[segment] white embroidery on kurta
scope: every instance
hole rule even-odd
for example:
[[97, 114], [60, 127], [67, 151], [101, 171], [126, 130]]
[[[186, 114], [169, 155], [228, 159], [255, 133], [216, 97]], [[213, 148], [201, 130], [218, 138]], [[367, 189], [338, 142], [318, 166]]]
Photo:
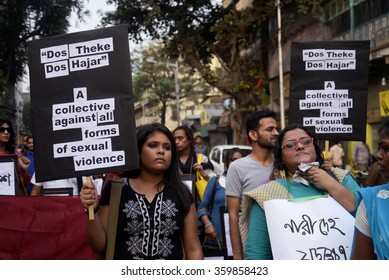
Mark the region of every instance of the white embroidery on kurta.
[[178, 211], [176, 207], [175, 203], [174, 203], [170, 200], [165, 200], [167, 201], [163, 204], [162, 213], [168, 217], [176, 216], [175, 215], [177, 211]]
[[176, 204], [169, 199], [165, 201], [163, 199], [163, 193], [159, 193], [156, 198], [155, 201], [154, 213], [149, 213], [148, 208], [148, 204], [144, 196], [137, 194], [135, 195], [138, 202], [130, 201], [126, 203], [123, 211], [126, 215], [127, 219], [127, 226], [124, 230], [129, 234], [129, 241], [126, 242], [128, 251], [133, 255], [137, 255], [140, 253], [152, 256], [159, 255], [163, 258], [167, 257], [173, 252], [174, 246], [172, 243], [172, 236], [178, 228], [176, 221], [173, 219], [178, 211]]
[[141, 210], [138, 204], [139, 203], [134, 201], [130, 201], [125, 204], [125, 207], [123, 211], [126, 215], [127, 219], [128, 218], [136, 219], [141, 213]]

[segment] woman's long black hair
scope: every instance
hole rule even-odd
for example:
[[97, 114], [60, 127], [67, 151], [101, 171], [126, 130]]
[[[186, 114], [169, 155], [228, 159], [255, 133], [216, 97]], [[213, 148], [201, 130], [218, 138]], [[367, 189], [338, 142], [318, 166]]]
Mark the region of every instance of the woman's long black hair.
[[241, 149], [237, 147], [234, 147], [227, 151], [224, 161], [225, 167], [227, 170], [229, 166], [233, 157], [234, 153], [237, 152], [241, 154], [243, 157], [243, 153]]
[[16, 136], [14, 131], [13, 126], [11, 121], [7, 119], [0, 119], [0, 128], [4, 123], [8, 124], [10, 131], [10, 137], [9, 141], [5, 144], [5, 148], [8, 153], [13, 154], [15, 153], [16, 143], [15, 136]]
[[[155, 132], [160, 132], [164, 134], [169, 140], [171, 144], [171, 152], [172, 154], [171, 163], [168, 169], [164, 172], [163, 181], [159, 184], [167, 187], [172, 188], [173, 192], [183, 204], [186, 213], [190, 210], [191, 202], [192, 202], [191, 195], [186, 185], [182, 181], [179, 172], [179, 161], [178, 154], [173, 136], [169, 129], [165, 126], [159, 123], [153, 123], [140, 126], [137, 129], [137, 140], [138, 154], [141, 155], [142, 148], [145, 143], [150, 135]], [[140, 174], [140, 169], [137, 170], [125, 172], [124, 177], [137, 178]], [[141, 169], [142, 163], [139, 155], [139, 166]]]
[[274, 151], [274, 169], [280, 171], [284, 170], [286, 173], [287, 169], [282, 158], [282, 145], [285, 134], [290, 131], [297, 129], [300, 129], [304, 131], [314, 140], [313, 143], [315, 150], [316, 156], [316, 161], [318, 161], [321, 167], [324, 161], [324, 158], [321, 150], [318, 144], [317, 145], [317, 141], [311, 133], [304, 127], [300, 125], [294, 124], [292, 124], [286, 127], [280, 132], [275, 144]]

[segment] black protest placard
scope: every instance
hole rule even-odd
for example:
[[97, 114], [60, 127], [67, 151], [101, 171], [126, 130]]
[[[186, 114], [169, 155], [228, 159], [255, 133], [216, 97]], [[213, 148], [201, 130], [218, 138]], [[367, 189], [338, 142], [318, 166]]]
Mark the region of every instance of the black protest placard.
[[353, 140], [358, 141], [365, 140], [366, 126], [368, 74], [369, 56], [369, 41], [328, 41], [324, 42], [292, 42], [289, 118], [289, 123], [301, 124], [314, 134], [316, 138], [326, 140]]
[[35, 169], [37, 181], [44, 181], [114, 172], [119, 172], [139, 168], [136, 139], [128, 35], [126, 25], [112, 27], [52, 37], [33, 41], [29, 43], [29, 63], [31, 98], [31, 103], [35, 152]]

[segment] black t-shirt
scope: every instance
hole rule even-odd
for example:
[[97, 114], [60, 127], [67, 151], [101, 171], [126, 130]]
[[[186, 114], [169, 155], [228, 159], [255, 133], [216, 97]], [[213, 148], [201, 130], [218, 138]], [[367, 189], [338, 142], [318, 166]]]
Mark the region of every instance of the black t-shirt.
[[[153, 201], [149, 203], [144, 195], [135, 192], [128, 183], [128, 179], [123, 179], [123, 187], [120, 201], [117, 230], [114, 259], [131, 259], [135, 260], [150, 259], [174, 259], [179, 260], [183, 259], [182, 237], [184, 225], [185, 210], [183, 204], [173, 192], [172, 188], [166, 187], [154, 197]], [[111, 183], [109, 182], [103, 191], [100, 201], [100, 205], [109, 205], [111, 189]]]
[[[197, 155], [194, 150], [191, 150], [190, 154], [188, 158], [185, 163], [182, 163], [180, 160], [180, 168], [183, 174], [195, 174], [195, 169], [194, 171], [193, 166], [197, 161]], [[208, 158], [208, 162], [204, 163], [201, 163], [202, 166], [204, 170], [209, 169], [213, 171], [214, 169], [214, 167], [210, 160]]]

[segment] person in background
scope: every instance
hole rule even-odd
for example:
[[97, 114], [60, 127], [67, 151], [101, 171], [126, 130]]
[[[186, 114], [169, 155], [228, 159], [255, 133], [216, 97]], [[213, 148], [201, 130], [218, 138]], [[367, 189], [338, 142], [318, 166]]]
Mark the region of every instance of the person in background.
[[[25, 153], [25, 157], [27, 157], [30, 161], [30, 165], [28, 169], [28, 173], [30, 177], [32, 177], [34, 173], [35, 169], [34, 152], [34, 144], [33, 137], [34, 136], [30, 135], [26, 137], [26, 141], [27, 149]], [[30, 180], [27, 186], [26, 190], [28, 195], [30, 195], [32, 190], [33, 185]]]
[[22, 143], [19, 144], [17, 150], [19, 150], [22, 154], [22, 155], [26, 156], [25, 155], [28, 149], [27, 144], [27, 139], [28, 135], [24, 135], [20, 138], [22, 139]]
[[[242, 151], [238, 148], [233, 148], [228, 151], [224, 162], [226, 169], [219, 178], [217, 176], [213, 177], [209, 180], [202, 200], [199, 206], [198, 212], [198, 216], [204, 225], [206, 237], [203, 247], [204, 256], [207, 256], [207, 252], [206, 248], [215, 248], [221, 250], [223, 245], [221, 220], [220, 213], [220, 207], [224, 206], [226, 205], [225, 198], [225, 190], [227, 170], [230, 164], [236, 160], [243, 157]], [[209, 208], [212, 204], [212, 209]]]
[[389, 182], [389, 179], [384, 177], [380, 169], [380, 166], [377, 161], [373, 163], [370, 168], [369, 173], [364, 181], [362, 183], [364, 188], [365, 187], [376, 186], [385, 184]]
[[186, 126], [178, 126], [173, 132], [174, 137], [176, 146], [178, 151], [180, 168], [183, 174], [195, 174], [197, 170], [199, 170], [203, 178], [208, 181], [214, 174], [213, 171], [214, 168], [207, 156], [203, 155], [201, 164], [197, 164], [197, 155], [195, 151], [193, 134], [190, 128]]
[[[179, 163], [181, 173], [180, 174], [183, 181], [189, 188], [194, 198], [195, 206], [197, 212], [197, 210], [202, 198], [201, 190], [197, 189], [196, 183], [199, 178], [196, 173], [199, 172], [200, 174], [206, 182], [202, 184], [206, 184], [214, 174], [213, 172], [214, 168], [212, 163], [206, 155], [196, 153], [195, 148], [194, 139], [192, 131], [188, 126], [179, 126], [173, 130], [173, 135], [178, 153]], [[198, 236], [202, 238], [202, 225], [199, 221], [197, 224], [198, 230]], [[201, 163], [198, 162], [198, 155], [201, 155]], [[206, 187], [207, 186], [203, 186], [204, 192]]]
[[338, 141], [334, 141], [333, 145], [329, 148], [331, 149], [329, 150], [332, 155], [332, 163], [334, 167], [343, 168], [344, 168], [343, 163], [344, 150], [343, 150], [342, 146]]
[[[352, 254], [351, 259], [356, 260], [389, 260], [389, 183], [383, 185], [366, 188], [362, 188], [358, 191], [361, 201], [358, 207], [355, 222], [355, 228]], [[378, 131], [379, 138], [378, 143], [377, 162], [383, 177], [389, 178], [389, 120], [385, 120], [381, 125]]]
[[[327, 193], [330, 195], [349, 212], [353, 213], [356, 208], [356, 192], [359, 188], [358, 184], [347, 170], [336, 168], [332, 168], [333, 177], [325, 170], [319, 167], [324, 163], [323, 155], [315, 139], [304, 127], [297, 125], [290, 125], [281, 131], [275, 145], [274, 162], [274, 168], [281, 177], [243, 194], [242, 203], [242, 217], [240, 226], [243, 244], [246, 243], [245, 258], [251, 260], [256, 260], [260, 259], [269, 260], [273, 259], [269, 235], [265, 216], [264, 201], [275, 199], [288, 199], [321, 195]], [[299, 164], [304, 163], [312, 163], [317, 161], [318, 167], [313, 166], [304, 172], [299, 169]]]
[[196, 154], [198, 154], [200, 153], [205, 155], [208, 156], [208, 152], [207, 148], [204, 144], [203, 142], [203, 138], [199, 135], [198, 134], [195, 138], [195, 150]]
[[352, 155], [352, 160], [353, 168], [362, 172], [368, 171], [371, 164], [371, 158], [370, 149], [367, 143], [363, 141], [364, 142], [359, 142], [354, 145]]
[[[79, 191], [81, 188], [83, 184], [83, 180], [80, 176], [80, 178], [73, 178], [54, 180], [42, 182], [38, 182], [36, 181], [35, 172], [34, 172], [30, 182], [32, 185], [31, 194], [29, 195], [34, 196], [40, 196], [44, 194], [44, 190], [48, 190], [55, 191], [55, 189], [71, 189], [72, 196], [77, 196], [79, 195]], [[63, 190], [62, 194], [64, 194], [66, 190]]]
[[11, 121], [4, 119], [0, 119], [0, 156], [11, 156], [16, 155], [18, 159], [18, 172], [20, 179], [19, 187], [16, 194], [21, 195], [27, 195], [26, 188], [31, 178], [28, 173], [28, 169], [31, 163], [29, 159], [22, 155], [20, 151], [16, 150], [15, 133]]
[[229, 216], [229, 221], [231, 242], [233, 253], [233, 259], [239, 260], [243, 259], [242, 244], [239, 229], [240, 203], [243, 192], [249, 191], [259, 186], [264, 181], [269, 179], [273, 169], [273, 150], [278, 134], [276, 116], [275, 112], [261, 111], [256, 111], [250, 115], [246, 121], [246, 128], [247, 136], [252, 147], [252, 151], [249, 155], [231, 163], [227, 174], [226, 185], [226, 199]]
[[[135, 260], [148, 259], [163, 259], [180, 260], [185, 258], [190, 260], [203, 259], [203, 255], [197, 231], [197, 215], [193, 199], [188, 189], [180, 179], [178, 161], [178, 155], [174, 139], [169, 129], [161, 124], [156, 123], [137, 127], [137, 141], [139, 157], [139, 169], [123, 173], [114, 255], [114, 259], [131, 259]], [[88, 214], [89, 205], [93, 205], [96, 219], [87, 221], [87, 237], [94, 252], [99, 256], [103, 255], [107, 247], [108, 215], [110, 208], [111, 185], [110, 181], [104, 189], [99, 204], [97, 189], [91, 184], [87, 183], [83, 185], [80, 195], [80, 199]]]

